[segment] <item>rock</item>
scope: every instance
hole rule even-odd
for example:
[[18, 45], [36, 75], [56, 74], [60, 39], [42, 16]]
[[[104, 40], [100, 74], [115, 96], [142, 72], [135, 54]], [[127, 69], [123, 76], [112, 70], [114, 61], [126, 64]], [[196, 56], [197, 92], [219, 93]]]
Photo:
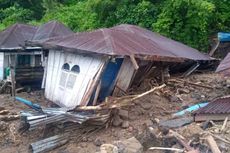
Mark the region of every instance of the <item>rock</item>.
[[100, 149], [100, 153], [118, 153], [118, 149], [117, 146], [110, 144], [105, 144], [101, 145]]
[[170, 96], [170, 101], [173, 102], [178, 102], [179, 100], [179, 98], [173, 95]]
[[101, 146], [102, 144], [102, 142], [100, 138], [96, 138], [94, 142], [94, 145], [97, 146]]
[[118, 141], [114, 142], [114, 146], [115, 144], [118, 148], [118, 151], [121, 151], [118, 153], [142, 153], [143, 151], [143, 147], [139, 141], [134, 137], [132, 137], [130, 138], [122, 141]]
[[179, 88], [178, 90], [179, 94], [189, 94], [190, 92], [190, 90], [182, 88]]
[[147, 127], [154, 125], [153, 124], [152, 120], [146, 120], [144, 123]]
[[129, 120], [133, 121], [137, 119], [137, 115], [136, 112], [131, 115], [129, 115]]
[[122, 128], [128, 128], [129, 126], [129, 121], [123, 121], [122, 124]]
[[118, 115], [115, 115], [113, 119], [113, 126], [117, 127], [121, 125], [123, 121]]
[[118, 149], [118, 153], [124, 153], [125, 149], [125, 145], [120, 141], [118, 141], [114, 142], [114, 145], [117, 146]]
[[127, 120], [129, 117], [129, 112], [127, 110], [119, 109], [118, 111], [118, 115], [122, 118], [121, 119]]
[[143, 109], [148, 110], [152, 108], [154, 106], [150, 103], [145, 102], [141, 103], [140, 104], [140, 105]]
[[0, 131], [5, 131], [7, 129], [8, 125], [6, 122], [2, 121], [0, 121]]
[[93, 139], [92, 138], [88, 138], [89, 143], [90, 142], [93, 142]]
[[85, 137], [83, 137], [82, 140], [83, 142], [87, 142], [89, 140]]
[[129, 126], [128, 130], [129, 132], [133, 132], [133, 130], [134, 130], [132, 126]]
[[87, 144], [85, 143], [80, 143], [80, 146], [83, 148], [87, 147]]

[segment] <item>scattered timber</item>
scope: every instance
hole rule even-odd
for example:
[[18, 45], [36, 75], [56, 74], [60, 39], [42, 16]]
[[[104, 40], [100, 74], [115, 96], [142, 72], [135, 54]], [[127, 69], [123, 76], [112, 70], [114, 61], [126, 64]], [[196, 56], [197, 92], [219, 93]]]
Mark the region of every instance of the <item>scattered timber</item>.
[[167, 81], [172, 82], [187, 84], [194, 86], [199, 87], [210, 89], [213, 89], [213, 87], [205, 85], [193, 83], [188, 81], [182, 80], [176, 79], [178, 80], [174, 79], [171, 79]]
[[176, 148], [172, 148], [158, 147], [152, 147], [148, 149], [151, 150], [161, 150], [174, 151], [179, 152], [177, 153], [184, 152], [184, 150]]
[[221, 153], [221, 152], [216, 142], [212, 136], [211, 135], [207, 135], [206, 138], [207, 142], [209, 145], [213, 153]]
[[131, 105], [135, 104], [131, 102], [135, 102], [133, 101], [137, 100], [147, 95], [163, 88], [166, 87], [166, 84], [162, 84], [161, 86], [155, 87], [148, 91], [141, 94], [136, 95], [132, 95], [116, 98], [115, 98], [108, 102], [105, 102], [99, 105], [95, 106], [81, 106], [76, 108], [76, 110], [82, 111], [91, 110], [98, 110], [109, 109], [118, 108]]

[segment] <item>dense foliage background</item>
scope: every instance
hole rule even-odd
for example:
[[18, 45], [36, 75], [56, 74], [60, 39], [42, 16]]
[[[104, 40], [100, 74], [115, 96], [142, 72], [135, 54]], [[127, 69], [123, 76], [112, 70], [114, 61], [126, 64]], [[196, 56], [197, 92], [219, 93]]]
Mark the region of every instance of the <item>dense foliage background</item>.
[[182, 42], [193, 47], [203, 51], [207, 51], [210, 43], [210, 38], [219, 31], [230, 31], [230, 0], [0, 0], [0, 28], [1, 30], [8, 26], [17, 22], [29, 23], [37, 25], [52, 20], [59, 20], [75, 31], [83, 31], [90, 30], [102, 27], [109, 27], [123, 23], [135, 24], [160, 33], [171, 38]]

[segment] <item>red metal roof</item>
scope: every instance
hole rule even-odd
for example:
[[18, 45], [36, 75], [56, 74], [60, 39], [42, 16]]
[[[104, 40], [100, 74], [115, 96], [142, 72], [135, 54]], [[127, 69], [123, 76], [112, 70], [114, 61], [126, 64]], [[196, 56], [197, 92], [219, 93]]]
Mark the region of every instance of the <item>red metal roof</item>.
[[230, 97], [222, 97], [224, 98], [219, 98], [215, 100], [212, 102], [211, 102], [206, 106], [202, 108], [201, 108], [194, 113], [197, 114], [223, 114], [230, 113]]
[[51, 21], [49, 22], [44, 24], [40, 26], [39, 27], [33, 37], [33, 40], [42, 40], [44, 41], [50, 38], [60, 36], [64, 36], [75, 33], [72, 31], [67, 27], [63, 24], [57, 21]]
[[224, 74], [226, 76], [230, 76], [230, 53], [227, 54], [227, 55], [221, 62], [217, 68], [216, 71], [217, 72]]
[[29, 25], [23, 24], [15, 24], [0, 32], [0, 49], [4, 49], [21, 48], [19, 47], [24, 46], [26, 40], [31, 40], [33, 36], [37, 29], [37, 27]]
[[43, 42], [34, 42], [35, 45], [38, 45], [48, 49], [57, 48], [61, 49], [65, 51], [75, 51], [85, 53], [92, 53], [110, 55], [119, 55], [117, 56], [134, 55], [153, 56], [157, 58], [170, 58], [179, 59], [204, 60], [210, 60], [210, 57], [201, 53], [196, 50], [177, 42], [170, 39], [164, 37], [158, 34], [153, 33], [150, 31], [144, 29], [138, 32], [133, 32], [129, 30], [123, 30], [130, 26], [136, 29], [143, 29], [137, 26], [127, 25], [124, 29], [122, 24], [121, 26], [116, 27], [108, 29], [108, 28], [99, 29], [91, 32], [88, 32], [61, 37], [57, 37]]

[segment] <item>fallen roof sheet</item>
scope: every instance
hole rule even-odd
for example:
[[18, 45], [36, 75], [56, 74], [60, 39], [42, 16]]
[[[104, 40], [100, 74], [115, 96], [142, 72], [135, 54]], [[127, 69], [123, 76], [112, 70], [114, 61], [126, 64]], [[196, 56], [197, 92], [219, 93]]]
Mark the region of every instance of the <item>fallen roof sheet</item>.
[[31, 40], [33, 36], [37, 29], [37, 27], [29, 25], [23, 24], [15, 24], [0, 32], [0, 49], [5, 50], [5, 49], [20, 48], [25, 45], [25, 41], [27, 40]]
[[193, 113], [196, 114], [226, 114], [230, 113], [230, 98], [229, 96], [227, 97], [219, 98], [215, 100], [212, 102], [211, 102], [206, 106], [202, 108], [201, 108], [195, 112]]
[[[175, 59], [208, 60], [212, 60], [210, 57], [201, 53], [196, 50], [177, 42], [154, 33], [150, 31], [144, 29], [138, 33], [134, 32], [130, 32], [130, 30], [119, 30], [124, 28], [115, 27], [110, 29], [106, 28], [100, 29], [90, 32], [80, 33], [62, 37], [58, 37], [48, 40], [44, 42], [34, 41], [33, 44], [41, 46], [48, 49], [52, 49], [56, 48], [56, 49], [74, 52], [75, 51], [83, 53], [92, 53], [110, 55], [122, 56], [126, 56], [135, 55], [136, 57], [139, 55], [143, 56], [154, 57], [154, 60], [157, 59], [161, 60]], [[139, 27], [133, 26], [137, 29], [143, 29]], [[145, 34], [140, 34], [145, 32], [146, 30]]]
[[230, 76], [230, 53], [228, 53], [226, 57], [222, 60], [218, 67], [217, 66], [216, 72], [218, 72], [225, 75], [226, 76]]
[[67, 27], [63, 24], [57, 21], [51, 21], [49, 22], [44, 24], [40, 26], [39, 27], [34, 35], [32, 40], [42, 40], [44, 41], [50, 38], [60, 36], [64, 36], [75, 33], [72, 31]]

